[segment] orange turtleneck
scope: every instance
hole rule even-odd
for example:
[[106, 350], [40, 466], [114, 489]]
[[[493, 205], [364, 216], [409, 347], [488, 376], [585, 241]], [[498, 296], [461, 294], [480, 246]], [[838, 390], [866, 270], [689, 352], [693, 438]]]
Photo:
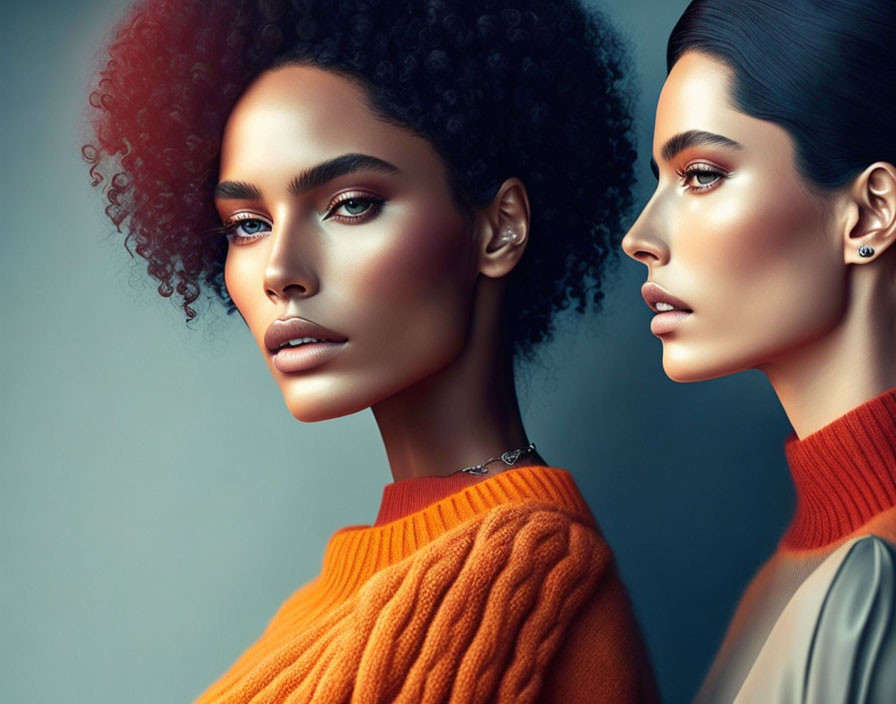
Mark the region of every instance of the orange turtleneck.
[[259, 639], [196, 703], [201, 704], [392, 702], [522, 703], [527, 702], [656, 702], [656, 687], [631, 609], [608, 548], [570, 474], [564, 470], [535, 466], [508, 470], [487, 478], [456, 475], [405, 480], [387, 486], [375, 526], [352, 526], [335, 532], [326, 548], [321, 574], [285, 602]]
[[896, 544], [896, 389], [891, 389], [848, 413], [822, 429], [800, 440], [793, 434], [786, 440], [785, 449], [796, 491], [796, 510], [790, 525], [774, 553], [750, 583], [737, 608], [724, 640], [694, 704], [732, 702], [786, 605], [806, 579], [840, 546], [854, 537], [871, 534]]
[[884, 531], [882, 536], [892, 540], [896, 535], [896, 515], [887, 515], [896, 505], [896, 388], [873, 399], [801, 441], [791, 434], [786, 444], [786, 452], [797, 494], [797, 506], [793, 520], [782, 541], [782, 548], [789, 550], [811, 550], [844, 542], [850, 535], [868, 531], [869, 523], [881, 523], [872, 532]]

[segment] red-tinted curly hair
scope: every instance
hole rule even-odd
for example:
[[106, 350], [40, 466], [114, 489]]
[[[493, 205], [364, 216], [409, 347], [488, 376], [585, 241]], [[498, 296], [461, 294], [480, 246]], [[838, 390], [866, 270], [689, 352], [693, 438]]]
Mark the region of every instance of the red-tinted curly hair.
[[601, 16], [587, 11], [575, 0], [481, 0], [142, 0], [134, 5], [116, 32], [92, 96], [94, 138], [82, 149], [95, 185], [105, 187], [108, 217], [126, 236], [126, 245], [145, 259], [163, 297], [178, 293], [188, 320], [204, 286], [212, 290], [233, 309], [222, 280], [227, 241], [213, 234], [220, 224], [213, 203], [221, 137], [227, 116], [248, 84], [263, 71], [285, 63], [307, 63], [356, 79], [379, 114], [429, 140], [440, 154], [459, 207], [465, 211], [488, 202], [504, 179], [516, 175], [526, 185], [532, 204], [532, 237], [520, 264], [508, 278], [504, 323], [514, 351], [525, 353], [551, 333], [554, 313], [572, 303], [581, 311], [589, 301], [600, 302], [601, 269], [614, 253], [631, 200], [633, 153], [629, 104], [622, 80], [627, 58], [617, 35]]

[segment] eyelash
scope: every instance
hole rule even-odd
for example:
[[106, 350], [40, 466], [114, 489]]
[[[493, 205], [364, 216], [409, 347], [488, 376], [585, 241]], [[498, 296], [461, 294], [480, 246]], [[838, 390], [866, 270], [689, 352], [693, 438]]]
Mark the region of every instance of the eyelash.
[[[718, 168], [705, 164], [691, 164], [683, 170], [677, 172], [685, 190], [696, 192], [703, 192], [715, 188], [725, 179], [729, 177], [729, 174]], [[708, 174], [718, 177], [709, 184], [701, 185], [688, 185], [689, 180], [702, 174]]]
[[[366, 193], [356, 192], [341, 193], [330, 202], [322, 219], [331, 220], [346, 224], [360, 224], [374, 218], [379, 213], [386, 201]], [[248, 244], [266, 236], [272, 227], [271, 223], [250, 213], [239, 213], [229, 218], [217, 231], [225, 236], [230, 244], [240, 246]], [[340, 206], [352, 203], [370, 203], [369, 207], [357, 215], [340, 215], [335, 212]], [[237, 234], [237, 229], [247, 223], [262, 223], [268, 227], [266, 231], [243, 235]]]
[[[323, 219], [332, 219], [340, 223], [359, 224], [367, 221], [378, 215], [386, 201], [369, 193], [356, 191], [341, 193], [330, 201]], [[335, 213], [338, 208], [353, 202], [371, 204], [364, 212], [357, 215], [339, 215]]]
[[224, 235], [230, 244], [238, 246], [249, 244], [267, 235], [261, 232], [248, 235], [238, 235], [236, 231], [242, 225], [249, 223], [262, 223], [268, 226], [268, 233], [272, 226], [268, 221], [248, 213], [238, 213], [229, 218], [218, 231]]

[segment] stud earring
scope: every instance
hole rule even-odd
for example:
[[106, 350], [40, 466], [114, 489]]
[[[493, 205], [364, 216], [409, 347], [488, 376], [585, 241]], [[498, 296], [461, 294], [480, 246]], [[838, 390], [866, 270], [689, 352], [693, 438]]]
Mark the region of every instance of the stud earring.
[[517, 239], [517, 234], [511, 227], [507, 227], [502, 230], [500, 237], [500, 241], [503, 243], [515, 242]]
[[873, 256], [875, 252], [873, 248], [867, 245], [863, 245], [858, 248], [858, 253], [860, 257], [867, 258]]

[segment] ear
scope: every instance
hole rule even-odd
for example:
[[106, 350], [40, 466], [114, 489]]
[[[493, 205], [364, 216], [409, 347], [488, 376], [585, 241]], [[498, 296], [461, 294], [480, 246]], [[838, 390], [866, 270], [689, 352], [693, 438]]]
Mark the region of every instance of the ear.
[[490, 278], [501, 278], [512, 271], [522, 256], [528, 241], [530, 214], [528, 197], [523, 183], [517, 178], [511, 178], [503, 182], [492, 202], [477, 211], [475, 220], [479, 247], [479, 272]]
[[896, 241], [896, 167], [886, 162], [877, 162], [870, 166], [856, 178], [849, 190], [849, 194], [853, 213], [844, 238], [844, 261], [849, 264], [857, 264], [866, 263], [874, 260]]

